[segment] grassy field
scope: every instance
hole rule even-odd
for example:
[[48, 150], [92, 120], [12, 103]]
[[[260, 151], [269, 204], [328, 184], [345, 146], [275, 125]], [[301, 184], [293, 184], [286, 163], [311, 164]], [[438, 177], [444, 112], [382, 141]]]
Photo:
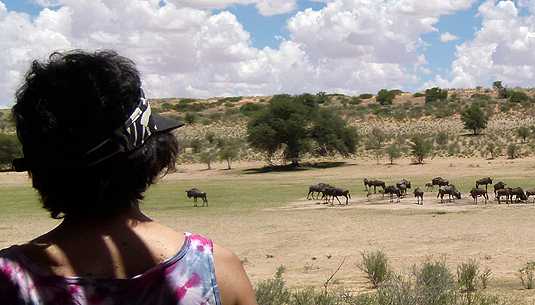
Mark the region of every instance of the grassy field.
[[[481, 265], [493, 269], [489, 291], [530, 299], [535, 296], [531, 291], [523, 290], [518, 277], [518, 269], [528, 261], [535, 260], [535, 208], [535, 204], [499, 205], [492, 200], [485, 206], [482, 202], [477, 206], [466, 195], [476, 179], [487, 176], [506, 181], [510, 186], [535, 187], [535, 159], [507, 160], [436, 159], [423, 166], [409, 165], [409, 161], [403, 160], [397, 165], [376, 165], [374, 161], [362, 160], [294, 171], [264, 172], [258, 163], [237, 163], [237, 168], [229, 171], [220, 169], [224, 165], [216, 165], [217, 170], [205, 171], [201, 165], [182, 166], [179, 172], [169, 175], [148, 191], [142, 207], [150, 216], [179, 231], [191, 231], [208, 235], [218, 243], [235, 251], [241, 259], [254, 283], [271, 277], [279, 265], [286, 266], [285, 278], [291, 287], [321, 286], [345, 257], [346, 262], [334, 280], [334, 285], [358, 291], [369, 290], [369, 284], [357, 266], [361, 251], [379, 249], [385, 252], [396, 270], [403, 272], [431, 257], [435, 258], [444, 257], [452, 267], [469, 259], [476, 259]], [[24, 176], [0, 176], [0, 248], [26, 241], [56, 225], [39, 206], [38, 197]], [[434, 176], [443, 176], [453, 182], [463, 191], [463, 199], [454, 203], [439, 204], [435, 192], [426, 193], [425, 206], [417, 206], [412, 196], [402, 199], [401, 204], [392, 204], [378, 194], [366, 199], [362, 177], [380, 178], [392, 183], [402, 178], [409, 178], [415, 186], [422, 186]], [[327, 206], [305, 199], [309, 185], [320, 181], [350, 189], [353, 197], [349, 206]], [[195, 208], [183, 190], [196, 186], [208, 193], [209, 208]]]

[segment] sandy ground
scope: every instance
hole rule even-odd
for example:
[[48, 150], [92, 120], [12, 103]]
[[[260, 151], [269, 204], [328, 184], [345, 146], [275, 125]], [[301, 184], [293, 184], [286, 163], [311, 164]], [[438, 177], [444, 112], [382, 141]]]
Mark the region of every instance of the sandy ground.
[[[278, 266], [283, 265], [287, 268], [285, 276], [289, 285], [297, 287], [310, 286], [320, 287], [344, 259], [344, 265], [334, 278], [334, 284], [365, 291], [369, 286], [363, 274], [357, 267], [362, 251], [381, 249], [386, 253], [397, 271], [410, 272], [411, 266], [429, 259], [445, 259], [453, 269], [457, 264], [472, 258], [478, 260], [482, 268], [492, 268], [491, 289], [520, 296], [533, 297], [533, 293], [521, 289], [517, 271], [526, 261], [535, 260], [535, 204], [499, 205], [491, 199], [486, 206], [483, 201], [475, 206], [471, 198], [464, 198], [455, 202], [441, 204], [434, 193], [426, 193], [424, 206], [416, 205], [412, 196], [402, 199], [400, 203], [392, 203], [378, 195], [369, 198], [354, 196], [348, 206], [325, 205], [316, 200], [307, 200], [303, 197], [277, 208], [260, 209], [243, 215], [200, 216], [194, 219], [178, 215], [158, 214], [153, 216], [173, 228], [206, 234], [222, 245], [239, 254], [252, 281], [256, 282], [271, 277]], [[165, 177], [166, 181], [197, 179], [219, 179], [226, 177], [245, 180], [270, 178], [320, 180], [355, 178], [355, 185], [361, 185], [361, 177], [374, 177], [393, 180], [401, 177], [428, 178], [440, 175], [454, 181], [463, 177], [498, 177], [505, 180], [509, 179], [530, 178], [525, 188], [535, 186], [535, 159], [510, 160], [436, 159], [425, 165], [409, 165], [408, 160], [401, 160], [399, 165], [376, 165], [374, 161], [350, 161], [347, 166], [306, 171], [243, 175], [243, 170], [261, 166], [261, 163], [236, 163], [236, 169], [226, 171], [223, 164], [216, 164], [215, 170], [205, 171], [203, 165], [180, 166], [180, 171]], [[45, 218], [21, 219], [11, 215], [3, 215], [0, 227], [0, 247], [25, 240], [56, 224]], [[0, 185], [24, 185], [29, 183], [23, 174], [1, 173]]]

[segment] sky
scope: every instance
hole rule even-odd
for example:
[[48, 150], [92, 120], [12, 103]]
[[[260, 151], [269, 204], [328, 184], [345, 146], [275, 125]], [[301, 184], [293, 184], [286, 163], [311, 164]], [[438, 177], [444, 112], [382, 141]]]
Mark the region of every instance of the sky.
[[32, 60], [45, 60], [52, 51], [112, 49], [136, 62], [149, 97], [183, 97], [202, 98], [218, 96], [240, 96], [326, 92], [350, 94], [374, 93], [383, 88], [399, 89], [413, 92], [436, 86], [447, 88], [488, 87], [497, 79], [509, 86], [533, 87], [535, 72], [535, 0], [498, 1], [494, 0], [173, 0], [0, 0], [0, 108], [12, 105], [15, 92]]

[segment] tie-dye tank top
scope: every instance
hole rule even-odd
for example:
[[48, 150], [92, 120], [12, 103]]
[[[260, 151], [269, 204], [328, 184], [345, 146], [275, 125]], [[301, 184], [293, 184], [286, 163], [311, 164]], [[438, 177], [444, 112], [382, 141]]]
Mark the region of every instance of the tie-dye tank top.
[[185, 241], [180, 251], [173, 257], [142, 274], [128, 279], [95, 279], [80, 277], [64, 277], [48, 274], [35, 266], [17, 250], [16, 246], [0, 251], [0, 304], [13, 305], [47, 305], [52, 304], [71, 305], [172, 305], [221, 305], [220, 296], [215, 277], [212, 241], [202, 236], [185, 233]]

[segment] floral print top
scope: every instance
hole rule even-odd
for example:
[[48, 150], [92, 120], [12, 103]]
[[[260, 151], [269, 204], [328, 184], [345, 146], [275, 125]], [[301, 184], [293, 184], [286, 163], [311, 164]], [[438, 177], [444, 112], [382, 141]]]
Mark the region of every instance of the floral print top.
[[173, 257], [142, 274], [128, 279], [95, 279], [80, 277], [64, 277], [48, 274], [37, 268], [24, 256], [20, 252], [16, 246], [0, 251], [0, 304], [5, 305], [87, 305], [190, 305], [221, 305], [219, 290], [216, 284], [213, 256], [213, 246], [212, 241], [200, 235], [185, 233], [185, 241], [180, 251]]

